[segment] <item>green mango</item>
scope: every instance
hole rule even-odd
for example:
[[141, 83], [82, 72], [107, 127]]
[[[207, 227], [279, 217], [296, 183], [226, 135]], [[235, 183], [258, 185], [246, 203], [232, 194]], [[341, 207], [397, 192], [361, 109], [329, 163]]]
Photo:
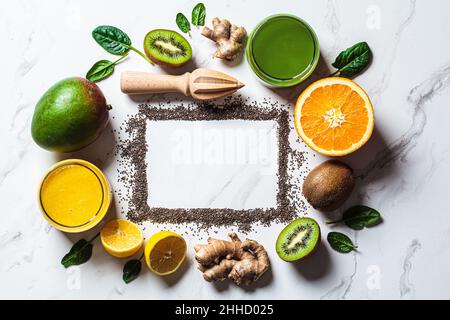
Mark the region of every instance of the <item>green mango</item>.
[[41, 147], [47, 150], [57, 152], [70, 152], [78, 150], [88, 145], [97, 139], [108, 123], [109, 115], [109, 107], [103, 94], [98, 86], [94, 83], [79, 77], [70, 77], [62, 80], [58, 82], [45, 92], [36, 105], [32, 121], [31, 130], [32, 136], [35, 142]]

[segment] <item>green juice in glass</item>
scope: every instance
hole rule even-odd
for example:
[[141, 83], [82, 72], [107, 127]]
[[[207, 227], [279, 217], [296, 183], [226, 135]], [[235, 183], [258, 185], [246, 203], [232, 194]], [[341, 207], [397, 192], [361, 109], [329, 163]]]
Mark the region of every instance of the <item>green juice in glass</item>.
[[312, 73], [316, 66], [320, 55], [318, 40], [313, 30], [306, 22], [295, 16], [283, 14], [268, 17], [257, 26], [252, 33], [247, 44], [246, 52], [247, 58], [252, 69], [257, 76], [265, 83], [270, 86], [277, 87], [288, 87], [298, 84], [304, 80]]

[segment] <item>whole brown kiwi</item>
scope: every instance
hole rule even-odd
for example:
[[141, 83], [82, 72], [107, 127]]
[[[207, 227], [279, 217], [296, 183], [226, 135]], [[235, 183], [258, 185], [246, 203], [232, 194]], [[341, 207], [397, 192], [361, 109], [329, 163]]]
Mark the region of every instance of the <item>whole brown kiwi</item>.
[[355, 181], [353, 175], [353, 170], [346, 164], [338, 160], [333, 159], [324, 162], [313, 169], [306, 178], [303, 184], [303, 193], [308, 202], [316, 209], [323, 211], [331, 211], [340, 207], [349, 197], [354, 187]]

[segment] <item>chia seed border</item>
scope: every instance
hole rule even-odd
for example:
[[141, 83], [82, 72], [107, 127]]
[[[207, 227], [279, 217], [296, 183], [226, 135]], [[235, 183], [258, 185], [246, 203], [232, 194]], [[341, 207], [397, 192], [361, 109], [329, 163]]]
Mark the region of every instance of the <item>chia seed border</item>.
[[[130, 117], [125, 123], [125, 132], [130, 136], [127, 141], [122, 140], [120, 153], [123, 159], [121, 164], [126, 164], [130, 170], [121, 171], [127, 176], [118, 179], [128, 185], [130, 193], [129, 197], [123, 197], [128, 203], [128, 209], [127, 218], [134, 222], [139, 223], [147, 221], [160, 224], [186, 224], [193, 223], [202, 229], [207, 229], [213, 226], [236, 226], [241, 232], [249, 232], [256, 222], [268, 227], [273, 222], [284, 223], [289, 222], [297, 216], [295, 205], [291, 203], [293, 196], [290, 191], [294, 186], [290, 183], [289, 168], [289, 156], [294, 157], [295, 153], [290, 146], [289, 139], [290, 128], [289, 121], [289, 110], [272, 105], [268, 107], [262, 107], [256, 103], [250, 105], [238, 99], [226, 101], [226, 108], [220, 108], [209, 103], [198, 104], [190, 103], [186, 105], [180, 102], [176, 107], [164, 108], [161, 102], [156, 106], [145, 104], [138, 104], [138, 113]], [[165, 121], [170, 120], [183, 121], [245, 120], [250, 121], [275, 121], [277, 125], [277, 135], [278, 155], [276, 207], [272, 208], [235, 209], [221, 208], [174, 208], [150, 207], [147, 200], [151, 187], [147, 180], [147, 171], [146, 154], [150, 151], [146, 139], [147, 121]], [[166, 105], [171, 105], [169, 100]], [[296, 159], [301, 162], [301, 158]]]

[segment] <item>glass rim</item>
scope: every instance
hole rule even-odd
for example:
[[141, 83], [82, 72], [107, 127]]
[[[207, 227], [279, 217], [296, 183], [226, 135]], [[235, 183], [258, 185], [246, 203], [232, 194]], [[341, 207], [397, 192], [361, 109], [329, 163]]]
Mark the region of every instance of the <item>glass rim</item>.
[[[106, 177], [98, 167], [87, 161], [79, 159], [67, 159], [58, 162], [48, 169], [48, 170], [41, 180], [38, 192], [38, 198], [39, 206], [43, 215], [47, 220], [51, 224], [58, 229], [68, 232], [77, 232], [85, 231], [98, 224], [108, 211], [111, 201], [111, 191], [109, 183]], [[42, 195], [43, 187], [49, 176], [57, 170], [68, 165], [78, 165], [87, 169], [93, 173], [97, 179], [102, 189], [102, 196], [98, 210], [84, 223], [77, 225], [67, 225], [57, 221], [46, 210], [42, 200]]]
[[[317, 36], [311, 26], [304, 20], [295, 15], [282, 13], [280, 14], [275, 14], [267, 17], [260, 22], [253, 30], [248, 40], [246, 51], [246, 56], [251, 68], [258, 78], [270, 85], [273, 85], [279, 87], [286, 87], [295, 85], [300, 83], [310, 76], [316, 67], [320, 56], [320, 49]], [[289, 18], [297, 21], [305, 26], [309, 32], [311, 34], [314, 46], [314, 54], [310, 63], [304, 70], [295, 76], [290, 78], [278, 78], [271, 75], [266, 72], [259, 66], [254, 57], [253, 46], [253, 40], [261, 28], [263, 26], [272, 20], [276, 19], [279, 18]]]

